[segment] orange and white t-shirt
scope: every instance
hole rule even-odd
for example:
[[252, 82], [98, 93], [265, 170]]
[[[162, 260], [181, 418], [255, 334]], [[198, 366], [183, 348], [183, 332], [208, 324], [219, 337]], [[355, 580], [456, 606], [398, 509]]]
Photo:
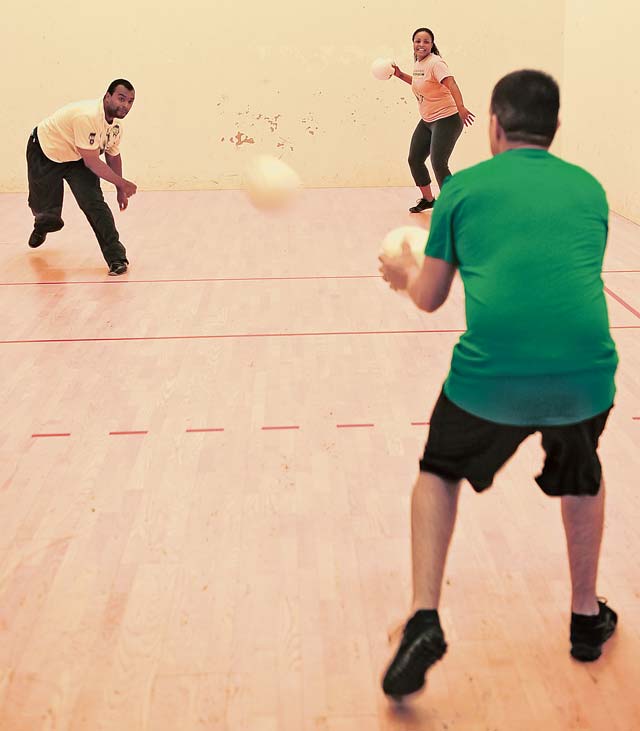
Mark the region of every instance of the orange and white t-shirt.
[[425, 122], [432, 122], [458, 113], [457, 107], [449, 89], [441, 83], [443, 79], [452, 75], [447, 65], [440, 56], [430, 53], [425, 59], [415, 62], [413, 73], [412, 90], [418, 101], [420, 115]]
[[42, 151], [52, 161], [62, 163], [81, 160], [79, 149], [88, 150], [98, 150], [100, 154], [105, 152], [113, 157], [119, 154], [119, 146], [122, 133], [121, 120], [115, 119], [111, 125], [105, 119], [103, 99], [74, 102], [58, 110], [37, 125], [38, 138]]

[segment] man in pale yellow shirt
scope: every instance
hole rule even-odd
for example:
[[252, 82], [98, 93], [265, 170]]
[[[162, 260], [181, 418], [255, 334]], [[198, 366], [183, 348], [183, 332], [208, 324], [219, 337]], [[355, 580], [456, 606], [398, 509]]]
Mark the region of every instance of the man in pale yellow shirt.
[[[47, 234], [61, 229], [65, 225], [61, 217], [63, 201], [63, 181], [66, 181], [95, 234], [109, 269], [109, 275], [122, 275], [129, 267], [125, 248], [120, 241], [111, 210], [105, 201], [99, 181], [101, 177], [116, 186], [119, 210], [127, 209], [129, 198], [136, 193], [136, 185], [122, 177], [122, 162], [119, 149], [122, 133], [120, 121], [129, 113], [136, 94], [131, 83], [124, 79], [113, 80], [102, 99], [71, 103], [40, 122], [30, 135], [26, 152], [29, 187], [29, 205], [35, 218], [34, 228], [28, 243], [32, 249], [44, 244]], [[99, 158], [104, 152], [106, 163]]]

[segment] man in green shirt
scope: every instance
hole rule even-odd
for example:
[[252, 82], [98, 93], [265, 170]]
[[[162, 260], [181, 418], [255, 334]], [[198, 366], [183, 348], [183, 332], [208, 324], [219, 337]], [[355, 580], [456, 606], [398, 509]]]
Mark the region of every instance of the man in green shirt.
[[380, 256], [382, 277], [395, 289], [406, 289], [417, 306], [432, 313], [446, 300], [457, 269], [465, 288], [467, 329], [454, 348], [450, 371], [431, 418], [430, 430], [412, 500], [413, 614], [406, 624], [400, 646], [383, 679], [383, 692], [397, 699], [422, 689], [427, 669], [445, 654], [446, 644], [437, 612], [445, 563], [455, 520], [460, 482], [465, 478], [478, 493], [490, 487], [495, 475], [528, 436], [540, 431], [547, 460], [536, 481], [546, 494], [560, 497], [572, 581], [571, 655], [579, 661], [595, 661], [616, 626], [617, 614], [596, 596], [596, 576], [603, 528], [604, 485], [597, 447], [615, 396], [614, 376], [618, 360], [610, 332], [601, 274], [608, 229], [608, 206], [603, 188], [589, 173], [548, 153], [558, 125], [559, 91], [556, 82], [544, 73], [526, 70], [512, 73], [500, 80], [492, 92], [490, 130], [492, 158], [447, 179], [434, 210], [423, 265], [419, 270], [407, 246], [400, 257]]

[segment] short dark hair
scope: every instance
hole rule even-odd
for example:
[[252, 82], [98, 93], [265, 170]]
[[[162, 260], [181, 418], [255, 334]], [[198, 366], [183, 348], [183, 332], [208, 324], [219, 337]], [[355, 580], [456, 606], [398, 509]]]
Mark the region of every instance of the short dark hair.
[[121, 85], [125, 87], [129, 91], [134, 91], [134, 87], [128, 80], [120, 78], [115, 80], [111, 82], [108, 88], [106, 93], [112, 95], [117, 87], [117, 86]]
[[509, 142], [522, 142], [548, 147], [553, 140], [557, 128], [559, 105], [559, 88], [557, 82], [546, 73], [534, 70], [520, 70], [509, 74], [500, 79], [493, 89], [490, 108], [495, 115]]

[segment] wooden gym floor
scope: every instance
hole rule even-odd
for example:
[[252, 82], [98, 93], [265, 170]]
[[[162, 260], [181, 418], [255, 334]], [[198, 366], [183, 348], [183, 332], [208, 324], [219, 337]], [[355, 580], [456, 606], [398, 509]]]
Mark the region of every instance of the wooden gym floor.
[[525, 443], [487, 494], [478, 497], [465, 485], [440, 610], [451, 650], [429, 675], [428, 690], [407, 708], [393, 708], [381, 693], [378, 680], [391, 652], [386, 631], [405, 617], [409, 600], [409, 497], [430, 414], [465, 319], [460, 282], [441, 311], [429, 316], [389, 290], [377, 275], [377, 248], [386, 230], [413, 222], [405, 211], [415, 198], [414, 189], [306, 190], [296, 205], [277, 217], [257, 213], [238, 191], [140, 193], [116, 219], [131, 260], [130, 272], [119, 278], [108, 277], [96, 241], [69, 194], [64, 211], [67, 226], [35, 251], [25, 245], [32, 224], [24, 195], [0, 195], [0, 690], [0, 728], [9, 731], [431, 731], [630, 730], [640, 728], [640, 489], [640, 227], [613, 214], [604, 276], [613, 331], [621, 356], [617, 402], [600, 447], [609, 494], [599, 590], [620, 614], [619, 629], [597, 664], [575, 664], [568, 655], [569, 585], [559, 504], [541, 494], [532, 479], [542, 463], [538, 436]]

